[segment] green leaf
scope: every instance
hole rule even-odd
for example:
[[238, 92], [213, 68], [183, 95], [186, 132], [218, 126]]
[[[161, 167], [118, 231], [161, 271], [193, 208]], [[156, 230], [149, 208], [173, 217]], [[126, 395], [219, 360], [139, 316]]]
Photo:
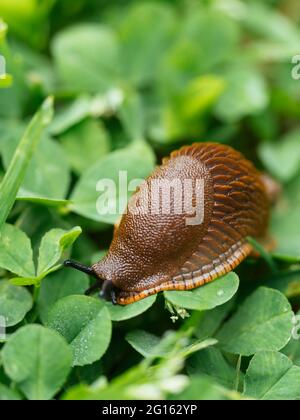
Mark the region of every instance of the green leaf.
[[300, 312], [299, 310], [294, 319], [293, 326], [293, 331], [292, 338], [285, 348], [283, 348], [281, 352], [285, 354], [294, 364], [300, 367], [300, 316]]
[[60, 300], [53, 306], [48, 315], [48, 326], [54, 329], [64, 336], [69, 343], [73, 351], [73, 365], [83, 366], [92, 363], [101, 358], [107, 349], [111, 336], [111, 322], [109, 314], [102, 301], [92, 298], [84, 296], [69, 296]]
[[194, 333], [197, 338], [203, 340], [214, 336], [217, 331], [232, 309], [233, 305], [235, 299], [234, 298], [224, 304], [213, 309], [202, 312], [194, 312], [191, 316], [187, 323], [196, 327]]
[[87, 92], [104, 92], [116, 85], [118, 79], [119, 61], [119, 47], [117, 38], [113, 31], [109, 28], [102, 25], [92, 24], [81, 24], [67, 29], [56, 35], [52, 43], [52, 50], [56, 66], [63, 89], [72, 93]]
[[[20, 117], [22, 114], [26, 99], [28, 100], [29, 90], [28, 92], [28, 87], [24, 79], [24, 65], [20, 58], [20, 56], [16, 58], [15, 50], [13, 54], [7, 42], [5, 41], [0, 43], [0, 54], [4, 56], [6, 61], [6, 68], [10, 71], [13, 83], [8, 88], [1, 89], [0, 102], [0, 115], [5, 118], [13, 118]], [[9, 76], [5, 75], [4, 84], [9, 83]], [[31, 109], [31, 111], [36, 108], [36, 102]]]
[[41, 276], [53, 267], [60, 259], [65, 250], [71, 246], [82, 232], [81, 228], [77, 226], [68, 231], [61, 229], [53, 229], [46, 233], [42, 239], [39, 251], [38, 263], [37, 276]]
[[14, 390], [0, 383], [0, 401], [19, 400], [21, 400], [21, 396]]
[[14, 277], [9, 280], [12, 285], [17, 286], [33, 286], [31, 285], [39, 286], [40, 282], [40, 280], [38, 277], [34, 276], [32, 277]]
[[52, 135], [59, 135], [63, 133], [67, 130], [71, 128], [75, 125], [79, 123], [89, 116], [91, 108], [91, 97], [88, 95], [82, 95], [58, 110], [52, 122], [49, 127], [49, 130]]
[[117, 398], [126, 400], [153, 399], [166, 399], [168, 394], [179, 394], [188, 384], [188, 378], [184, 375], [180, 374], [176, 374], [180, 367], [180, 362], [173, 358], [169, 361], [166, 360], [158, 365], [149, 367], [146, 363], [141, 363], [129, 369], [108, 383], [104, 377], [101, 377], [90, 386], [80, 384], [70, 389], [63, 397], [64, 400], [113, 400]]
[[110, 148], [110, 144], [108, 134], [102, 124], [98, 121], [91, 119], [86, 119], [70, 129], [60, 136], [61, 143], [66, 153], [70, 164], [75, 171], [80, 174], [91, 166], [100, 159], [107, 154]]
[[[298, 339], [294, 339], [292, 338], [291, 340], [283, 350], [282, 348], [282, 353], [284, 353], [296, 366], [300, 367], [300, 341], [298, 337]], [[299, 331], [299, 326], [298, 328], [298, 333]]]
[[184, 91], [178, 101], [179, 112], [180, 112], [182, 118], [187, 122], [200, 116], [206, 110], [217, 101], [221, 94], [224, 90], [225, 84], [223, 79], [214, 75], [205, 75], [192, 79], [185, 88]]
[[246, 237], [247, 242], [253, 247], [254, 251], [256, 251], [265, 262], [269, 269], [271, 273], [275, 275], [278, 271], [277, 266], [272, 256], [269, 252], [269, 251], [265, 249], [265, 247], [252, 237], [248, 236], [249, 237]]
[[5, 317], [6, 327], [13, 326], [17, 324], [22, 321], [26, 314], [31, 308], [33, 303], [31, 294], [24, 288], [19, 287], [12, 285], [7, 281], [0, 281], [0, 315]]
[[150, 115], [149, 133], [154, 140], [161, 143], [170, 143], [175, 142], [187, 136], [193, 138], [199, 135], [203, 129], [203, 120], [211, 107], [217, 100], [224, 89], [225, 85], [223, 79], [215, 75], [201, 75], [193, 78], [179, 87], [173, 92], [171, 88], [169, 93], [168, 90], [161, 98], [157, 98], [158, 102], [153, 110], [148, 111]]
[[[86, 384], [92, 384], [93, 382], [98, 380], [100, 375], [104, 374], [104, 370], [105, 364], [101, 359], [89, 365], [81, 366], [74, 367], [70, 376], [69, 379], [68, 383], [71, 384], [78, 383], [78, 382]], [[105, 380], [104, 376], [103, 379]]]
[[121, 66], [123, 75], [125, 79], [137, 85], [142, 85], [157, 76], [159, 69], [160, 63], [163, 58], [172, 39], [171, 37], [175, 28], [176, 20], [172, 8], [164, 4], [142, 3], [132, 6], [124, 17], [119, 29], [121, 48]]
[[175, 41], [166, 55], [166, 63], [164, 67], [164, 75], [163, 82], [169, 85], [184, 85], [187, 81], [200, 75], [214, 73], [221, 65], [232, 57], [235, 51], [240, 35], [239, 27], [233, 19], [229, 18], [223, 13], [204, 7], [196, 5], [187, 11], [187, 17], [183, 19], [181, 27], [178, 27], [178, 34]]
[[[70, 206], [71, 210], [81, 215], [90, 219], [107, 223], [114, 224], [125, 210], [129, 194], [133, 192], [127, 191], [127, 185], [120, 184], [120, 171], [127, 171], [127, 182], [138, 179], [142, 180], [153, 170], [153, 154], [149, 146], [143, 143], [134, 144], [125, 149], [119, 150], [112, 153], [101, 159], [95, 164], [84, 172], [75, 187], [71, 197], [72, 204]], [[111, 190], [107, 192], [107, 185], [105, 191], [97, 191], [96, 187], [99, 181], [108, 180], [115, 185], [115, 191]], [[108, 195], [110, 199], [108, 209], [107, 205]], [[97, 208], [101, 210], [102, 215], [98, 213]]]
[[5, 75], [0, 75], [0, 89], [3, 88], [7, 88], [11, 86], [13, 82], [13, 80], [12, 76], [8, 74], [3, 74]]
[[67, 207], [70, 203], [70, 201], [68, 200], [51, 198], [39, 196], [35, 196], [31, 192], [29, 196], [26, 196], [26, 193], [22, 196], [17, 197], [17, 201], [22, 201], [36, 204], [48, 207], [60, 208]]
[[191, 379], [190, 385], [181, 393], [179, 397], [175, 397], [181, 400], [199, 400], [199, 401], [203, 400], [207, 401], [212, 400], [212, 401], [217, 400], [221, 400], [225, 399], [225, 393], [211, 378], [207, 377], [200, 376], [196, 376]]
[[189, 374], [194, 376], [197, 375], [206, 375], [212, 377], [216, 382], [229, 389], [233, 389], [236, 379], [236, 370], [231, 366], [228, 363], [219, 349], [215, 348], [208, 348], [196, 353], [188, 360], [187, 369]]
[[291, 183], [287, 184], [283, 190], [282, 195], [273, 212], [271, 222], [270, 230], [276, 241], [277, 246], [273, 253], [274, 255], [284, 259], [292, 258], [296, 261], [300, 262], [300, 227], [299, 223], [300, 201], [300, 176], [297, 176]]
[[35, 270], [30, 240], [29, 239], [26, 234], [16, 227], [9, 224], [5, 224], [0, 231], [0, 266], [9, 271], [22, 277], [35, 276]]
[[269, 99], [266, 84], [264, 78], [256, 69], [249, 66], [234, 65], [229, 67], [227, 71], [224, 75], [225, 82], [227, 82], [227, 88], [217, 103], [215, 110], [216, 116], [226, 122], [235, 122], [248, 115], [256, 114], [266, 108]]
[[[45, 135], [36, 149], [33, 157], [26, 171], [25, 176], [18, 194], [18, 198], [33, 198], [40, 197], [54, 199], [60, 199], [65, 197], [69, 185], [70, 177], [70, 172], [67, 158], [61, 145], [51, 139]], [[17, 146], [18, 139], [12, 136], [3, 143], [2, 151], [4, 166], [8, 167], [10, 161]]]
[[43, 54], [36, 50], [32, 50], [29, 46], [22, 43], [17, 44], [13, 43], [11, 47], [13, 51], [13, 58], [17, 54], [16, 64], [20, 63], [22, 67], [19, 71], [19, 78], [22, 72], [22, 76], [25, 77], [24, 82], [26, 85], [24, 90], [20, 92], [24, 98], [26, 110], [30, 100], [28, 97], [32, 98], [32, 90], [43, 92], [42, 96], [53, 93], [55, 89], [55, 85], [56, 81], [53, 66], [49, 56]]
[[119, 117], [123, 125], [125, 131], [128, 137], [132, 141], [137, 141], [141, 140], [145, 138], [145, 123], [146, 125], [145, 116], [145, 112], [144, 107], [141, 96], [135, 91], [130, 91], [128, 90], [125, 95], [125, 97], [119, 110]]
[[82, 294], [89, 288], [89, 280], [87, 276], [79, 271], [71, 270], [61, 270], [52, 274], [44, 279], [41, 285], [40, 291], [37, 303], [38, 311], [41, 321], [46, 324], [50, 308], [60, 299], [69, 295]]
[[170, 291], [164, 292], [165, 298], [173, 304], [180, 307], [202, 311], [212, 309], [223, 304], [232, 298], [238, 290], [239, 284], [239, 277], [234, 273], [230, 273], [210, 283], [190, 291], [186, 291], [182, 292], [178, 291]]
[[167, 332], [161, 339], [158, 337], [152, 334], [142, 330], [132, 330], [126, 336], [126, 340], [131, 344], [134, 349], [146, 358], [169, 357], [174, 354], [180, 355], [185, 358], [194, 353], [216, 344], [218, 342], [214, 339], [191, 341], [189, 338], [191, 331]]
[[47, 232], [42, 239], [39, 250], [38, 265], [37, 275], [32, 260], [32, 252], [29, 240], [26, 235], [15, 227], [10, 227], [8, 231], [12, 231], [9, 236], [15, 237], [18, 242], [24, 247], [19, 250], [20, 255], [17, 259], [18, 254], [12, 246], [12, 242], [6, 234], [7, 250], [3, 249], [2, 260], [3, 267], [8, 269], [13, 272], [21, 276], [10, 279], [11, 283], [17, 286], [25, 286], [34, 285], [39, 286], [42, 279], [49, 273], [57, 270], [60, 266], [59, 261], [68, 247], [72, 245], [81, 232], [81, 228], [77, 226], [70, 230], [57, 229], [53, 229]]
[[82, 401], [86, 400], [101, 400], [101, 395], [103, 390], [106, 386], [106, 378], [102, 376], [100, 378], [90, 385], [88, 385], [85, 383], [77, 384], [66, 391], [62, 398], [64, 400], [78, 400]]
[[273, 253], [275, 257], [277, 257], [280, 259], [289, 261], [290, 258], [294, 262], [300, 262], [300, 231], [298, 223], [299, 221], [299, 208], [295, 206], [296, 207], [291, 207], [293, 203], [286, 203], [288, 206], [288, 208], [282, 209], [279, 208], [277, 212], [274, 213], [272, 218], [271, 229], [277, 242], [276, 247]]
[[290, 270], [285, 272], [279, 272], [275, 275], [273, 275], [267, 283], [268, 287], [270, 287], [278, 290], [281, 292], [289, 299], [300, 296], [300, 272], [297, 270]]
[[63, 338], [57, 333], [39, 325], [28, 325], [21, 328], [9, 338], [2, 351], [2, 358], [5, 371], [12, 381], [16, 382], [21, 391], [31, 400], [42, 400], [51, 399], [60, 389], [65, 381], [70, 370], [72, 358], [72, 354], [70, 349]]
[[153, 305], [156, 300], [157, 295], [153, 295], [146, 298], [128, 305], [123, 306], [121, 305], [114, 305], [110, 302], [106, 301], [105, 304], [109, 312], [110, 316], [113, 321], [121, 321], [129, 319], [137, 316], [143, 313], [149, 309]]
[[258, 150], [260, 158], [269, 172], [280, 180], [286, 182], [290, 180], [299, 173], [300, 161], [300, 130], [296, 130], [289, 133], [277, 142], [264, 142], [259, 145]]
[[23, 211], [17, 221], [17, 225], [25, 231], [30, 238], [33, 245], [34, 252], [36, 253], [42, 237], [44, 234], [54, 226], [63, 228], [67, 226], [66, 222], [58, 216], [57, 212], [44, 206], [39, 206], [24, 204], [20, 205], [25, 208], [24, 214]]
[[[7, 22], [10, 28], [24, 43], [29, 44], [38, 49], [45, 45], [49, 31], [49, 14], [53, 4], [53, 0], [46, 0], [42, 2], [37, 2], [34, 0], [23, 0], [21, 8], [18, 0], [2, 0], [0, 6], [0, 14]], [[30, 31], [26, 30], [29, 27], [33, 29]]]
[[294, 366], [291, 360], [283, 354], [275, 352], [262, 352], [255, 355], [251, 361], [246, 373], [245, 380], [245, 387], [244, 394], [251, 397], [261, 400], [296, 400], [300, 398], [300, 367]]
[[145, 331], [141, 330], [134, 330], [129, 332], [126, 336], [127, 342], [139, 353], [144, 357], [155, 356], [161, 356], [165, 354], [164, 352], [160, 352], [159, 349], [160, 338], [155, 335]]
[[189, 382], [187, 376], [177, 373], [182, 370], [184, 360], [191, 353], [207, 346], [215, 344], [215, 340], [207, 340], [201, 343], [194, 343], [190, 345], [188, 339], [192, 331], [187, 332], [183, 331], [169, 331], [161, 341], [161, 349], [168, 349], [166, 356], [157, 358], [151, 355], [140, 363], [132, 367], [113, 379], [108, 383], [102, 377], [89, 387], [80, 385], [74, 387], [63, 396], [63, 399], [95, 399], [106, 400], [119, 398], [124, 399], [165, 399], [169, 395], [178, 395], [185, 389]]
[[[253, 2], [249, 4], [248, 3], [246, 11], [243, 16], [243, 22], [249, 30], [260, 36], [271, 40], [279, 44], [296, 46], [299, 42], [300, 36], [299, 30], [295, 22], [294, 22], [278, 10], [272, 8], [261, 2]], [[295, 53], [298, 51], [297, 48]]]
[[0, 43], [1, 43], [5, 40], [7, 31], [7, 25], [2, 19], [1, 17], [0, 22]]
[[246, 299], [229, 321], [226, 322], [216, 336], [221, 347], [225, 350], [231, 353], [249, 356], [260, 351], [277, 351], [284, 347], [290, 339], [292, 331], [292, 318], [293, 314], [290, 304], [284, 295], [277, 291], [263, 287], [260, 287], [251, 295]]
[[28, 126], [16, 150], [4, 177], [0, 185], [0, 228], [6, 220], [13, 205], [19, 189], [21, 185], [31, 158], [36, 149], [42, 134], [44, 128], [50, 121], [52, 117], [53, 107], [53, 102], [52, 98], [48, 98], [43, 104], [39, 111], [35, 115]]

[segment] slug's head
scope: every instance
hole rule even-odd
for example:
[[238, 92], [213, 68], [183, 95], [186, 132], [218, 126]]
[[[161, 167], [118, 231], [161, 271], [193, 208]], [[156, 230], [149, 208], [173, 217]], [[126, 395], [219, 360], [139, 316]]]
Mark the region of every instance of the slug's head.
[[64, 260], [64, 267], [70, 267], [96, 278], [96, 283], [89, 288], [84, 294], [89, 295], [99, 288], [100, 292], [100, 297], [104, 299], [108, 300], [115, 304], [117, 303], [117, 290], [113, 284], [112, 281], [99, 278], [92, 267], [87, 266], [75, 261], [71, 260]]

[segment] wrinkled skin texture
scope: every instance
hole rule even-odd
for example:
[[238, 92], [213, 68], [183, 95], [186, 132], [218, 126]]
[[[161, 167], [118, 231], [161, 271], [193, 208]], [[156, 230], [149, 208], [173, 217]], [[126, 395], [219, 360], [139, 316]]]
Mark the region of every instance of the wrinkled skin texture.
[[[116, 231], [107, 256], [101, 261], [91, 267], [95, 275], [101, 282], [105, 280], [105, 288], [114, 294], [117, 302], [123, 304], [130, 303], [162, 290], [178, 290], [191, 289], [214, 279], [230, 271], [244, 259], [251, 251], [251, 246], [245, 241], [248, 235], [260, 240], [264, 238], [268, 224], [270, 203], [263, 177], [241, 154], [228, 146], [211, 143], [199, 143], [191, 146], [187, 146], [171, 154], [170, 158], [164, 159], [163, 164], [154, 171], [132, 197]], [[194, 225], [187, 224], [187, 218], [191, 219], [191, 212], [184, 211], [180, 214], [163, 214], [158, 195], [151, 194], [153, 182], [160, 180], [179, 180], [183, 183], [187, 179], [204, 181], [203, 223]], [[181, 204], [178, 192], [178, 184], [174, 184], [174, 190], [170, 197], [170, 209]], [[197, 203], [195, 190], [193, 196], [193, 204]], [[153, 215], [153, 207], [160, 210]], [[142, 211], [137, 215], [137, 208]]]

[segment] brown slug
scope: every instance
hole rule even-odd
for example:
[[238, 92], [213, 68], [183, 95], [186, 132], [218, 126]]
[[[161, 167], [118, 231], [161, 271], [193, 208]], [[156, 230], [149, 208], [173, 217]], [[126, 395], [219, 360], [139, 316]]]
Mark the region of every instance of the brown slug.
[[[122, 305], [126, 305], [165, 290], [189, 290], [205, 284], [231, 271], [251, 253], [252, 247], [247, 241], [248, 235], [262, 242], [266, 236], [268, 225], [273, 183], [269, 178], [259, 172], [252, 163], [244, 158], [241, 153], [226, 145], [214, 143], [196, 143], [175, 151], [163, 161], [137, 190], [130, 199], [127, 208], [116, 230], [108, 253], [104, 259], [89, 268], [71, 260], [65, 261], [65, 265], [73, 267], [95, 277], [98, 281], [91, 289], [100, 288], [102, 296]], [[187, 179], [203, 181], [203, 213], [201, 223], [187, 222], [191, 214], [186, 211], [173, 212], [150, 212], [154, 204], [159, 208], [160, 203], [152, 203], [158, 198], [151, 194], [151, 189], [157, 180], [180, 181], [184, 183]], [[179, 208], [183, 196], [176, 193], [176, 181], [170, 204]], [[196, 188], [191, 197], [194, 205], [196, 198]], [[130, 211], [138, 203], [139, 212]]]

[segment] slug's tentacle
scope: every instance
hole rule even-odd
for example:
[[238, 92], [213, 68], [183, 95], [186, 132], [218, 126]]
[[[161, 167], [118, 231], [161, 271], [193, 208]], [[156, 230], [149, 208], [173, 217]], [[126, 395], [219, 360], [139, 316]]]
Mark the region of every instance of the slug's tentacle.
[[102, 285], [103, 284], [98, 281], [97, 280], [94, 284], [85, 291], [85, 295], [89, 296], [90, 295], [93, 293], [97, 290], [101, 289]]
[[112, 288], [111, 291], [111, 301], [113, 305], [116, 305], [118, 302], [117, 294], [115, 288]]
[[108, 280], [102, 280], [100, 281], [98, 280], [89, 288], [85, 291], [85, 295], [90, 295], [94, 293], [95, 291], [100, 289], [99, 296], [103, 299], [110, 301], [115, 305], [116, 304], [118, 299], [117, 296], [117, 291], [112, 282]]
[[92, 267], [87, 266], [73, 260], [65, 260], [63, 264], [64, 264], [65, 267], [70, 267], [82, 272], [83, 272], [88, 275], [98, 278], [95, 273]]
[[110, 301], [114, 304], [117, 304], [117, 293], [116, 289], [111, 281], [107, 280], [101, 279], [97, 276], [92, 267], [87, 266], [75, 261], [71, 260], [64, 260], [64, 266], [73, 268], [97, 279], [97, 281], [89, 288], [85, 291], [85, 295], [90, 295], [96, 291], [96, 290], [100, 289], [100, 294], [99, 292], [100, 297]]
[[100, 297], [105, 299], [106, 300], [110, 300], [113, 302], [111, 303], [116, 303], [116, 291], [112, 281], [108, 280], [105, 280], [102, 285], [100, 292]]

